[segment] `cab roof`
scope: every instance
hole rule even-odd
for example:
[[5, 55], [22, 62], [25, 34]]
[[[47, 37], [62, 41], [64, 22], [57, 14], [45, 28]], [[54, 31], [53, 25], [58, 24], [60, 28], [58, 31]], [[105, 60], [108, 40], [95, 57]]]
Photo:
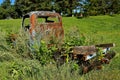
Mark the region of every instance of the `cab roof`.
[[40, 17], [56, 17], [56, 16], [60, 17], [60, 15], [58, 13], [49, 11], [34, 11], [30, 12], [24, 15], [23, 17], [27, 18], [34, 14], [35, 14]]

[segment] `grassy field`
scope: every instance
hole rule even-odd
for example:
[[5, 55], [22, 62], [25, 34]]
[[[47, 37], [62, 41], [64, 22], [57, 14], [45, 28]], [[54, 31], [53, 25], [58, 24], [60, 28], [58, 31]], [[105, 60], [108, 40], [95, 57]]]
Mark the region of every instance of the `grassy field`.
[[[25, 51], [21, 52], [15, 50], [11, 48], [7, 45], [6, 38], [9, 33], [19, 33], [21, 30], [21, 23], [22, 19], [2, 20], [0, 20], [0, 80], [119, 80], [120, 78], [120, 15], [116, 15], [112, 16], [104, 15], [106, 16], [92, 16], [80, 19], [78, 19], [74, 17], [63, 17], [63, 24], [66, 35], [69, 32], [74, 32], [79, 31], [79, 34], [83, 34], [86, 38], [86, 44], [83, 45], [91, 45], [105, 43], [115, 43], [116, 46], [113, 48], [111, 49], [113, 50], [117, 53], [116, 55], [108, 65], [104, 65], [104, 68], [101, 70], [94, 70], [86, 74], [82, 75], [79, 74], [80, 69], [76, 69], [73, 73], [71, 73], [71, 69], [74, 64], [74, 62], [68, 63], [58, 68], [53, 64], [49, 64], [45, 66], [40, 65], [39, 61], [35, 59], [31, 59], [27, 57], [27, 51], [24, 46], [24, 41], [22, 42], [20, 39], [21, 44], [23, 44], [22, 48], [23, 47]], [[21, 37], [22, 41], [23, 40], [26, 40], [24, 39]]]

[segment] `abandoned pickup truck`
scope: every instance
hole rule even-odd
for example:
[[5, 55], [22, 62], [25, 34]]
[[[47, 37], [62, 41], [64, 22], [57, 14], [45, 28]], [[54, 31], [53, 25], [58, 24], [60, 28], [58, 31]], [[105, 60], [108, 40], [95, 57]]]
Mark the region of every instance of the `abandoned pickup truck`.
[[40, 40], [44, 40], [48, 45], [49, 46], [51, 46], [53, 44], [57, 44], [57, 46], [61, 45], [63, 43], [64, 35], [64, 30], [62, 24], [62, 18], [58, 13], [47, 11], [35, 11], [28, 13], [23, 16], [22, 25], [22, 26], [26, 31], [27, 29], [30, 36], [30, 40], [32, 44], [34, 43], [34, 39], [38, 40], [38, 44], [40, 45]]
[[[47, 44], [48, 47], [50, 47], [55, 44], [58, 45], [55, 47], [59, 48], [64, 42], [64, 30], [62, 24], [62, 18], [58, 13], [47, 11], [34, 11], [29, 13], [28, 13], [23, 16], [22, 24], [22, 28], [26, 31], [27, 31], [27, 34], [29, 34], [30, 40], [30, 44], [33, 45], [35, 41], [37, 41], [39, 46], [41, 46], [41, 40], [44, 40]], [[110, 59], [111, 59], [115, 56], [115, 52], [108, 52], [110, 51], [110, 47], [114, 47], [114, 44], [112, 43], [108, 43], [110, 44], [103, 44], [88, 46], [72, 46], [71, 50], [72, 50], [69, 56], [70, 57], [72, 57], [72, 60], [77, 60], [79, 66], [82, 66], [83, 70], [83, 73], [86, 73], [91, 70], [95, 68], [101, 68], [101, 65], [104, 63], [109, 63]], [[59, 49], [54, 53], [53, 58], [54, 56], [54, 60], [58, 61], [58, 63], [62, 64], [67, 61], [68, 55], [67, 57], [64, 51], [66, 51], [63, 49]], [[93, 60], [91, 59], [95, 58], [95, 60]], [[90, 61], [92, 60], [92, 62]]]

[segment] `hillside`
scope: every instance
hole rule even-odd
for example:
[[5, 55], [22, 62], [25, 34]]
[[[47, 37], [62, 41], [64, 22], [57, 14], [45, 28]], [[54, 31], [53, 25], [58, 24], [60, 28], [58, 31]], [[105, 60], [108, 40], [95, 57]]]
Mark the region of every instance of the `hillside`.
[[120, 78], [120, 34], [120, 15], [116, 15], [112, 16], [104, 15], [106, 16], [92, 16], [80, 19], [78, 19], [74, 17], [63, 17], [63, 24], [66, 36], [64, 37], [67, 37], [68, 32], [73, 32], [80, 31], [77, 33], [84, 35], [86, 39], [86, 43], [82, 45], [91, 45], [105, 43], [115, 43], [116, 47], [110, 49], [114, 50], [117, 54], [116, 55], [108, 65], [104, 65], [104, 67], [103, 69], [98, 71], [94, 71], [94, 70], [84, 75], [80, 75], [79, 72], [81, 70], [77, 69], [76, 69], [74, 73], [71, 73], [70, 69], [73, 67], [74, 63], [75, 62], [71, 62], [71, 64], [66, 64], [62, 66], [58, 69], [55, 65], [56, 64], [47, 64], [46, 66], [42, 66], [38, 60], [29, 58], [27, 53], [28, 51], [26, 48], [24, 43], [25, 37], [20, 36], [19, 39], [20, 37], [19, 43], [15, 49], [11, 48], [6, 41], [6, 37], [10, 34], [8, 33], [17, 33], [21, 32], [21, 23], [22, 19], [1, 20], [0, 21], [0, 68], [0, 80], [119, 80]]

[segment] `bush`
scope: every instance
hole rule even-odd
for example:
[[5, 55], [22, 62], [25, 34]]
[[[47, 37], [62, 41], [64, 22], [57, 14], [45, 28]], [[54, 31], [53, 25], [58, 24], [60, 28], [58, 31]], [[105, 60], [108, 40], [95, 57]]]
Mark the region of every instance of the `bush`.
[[6, 52], [0, 52], [0, 62], [7, 61], [13, 61], [14, 60], [14, 56], [10, 53]]

